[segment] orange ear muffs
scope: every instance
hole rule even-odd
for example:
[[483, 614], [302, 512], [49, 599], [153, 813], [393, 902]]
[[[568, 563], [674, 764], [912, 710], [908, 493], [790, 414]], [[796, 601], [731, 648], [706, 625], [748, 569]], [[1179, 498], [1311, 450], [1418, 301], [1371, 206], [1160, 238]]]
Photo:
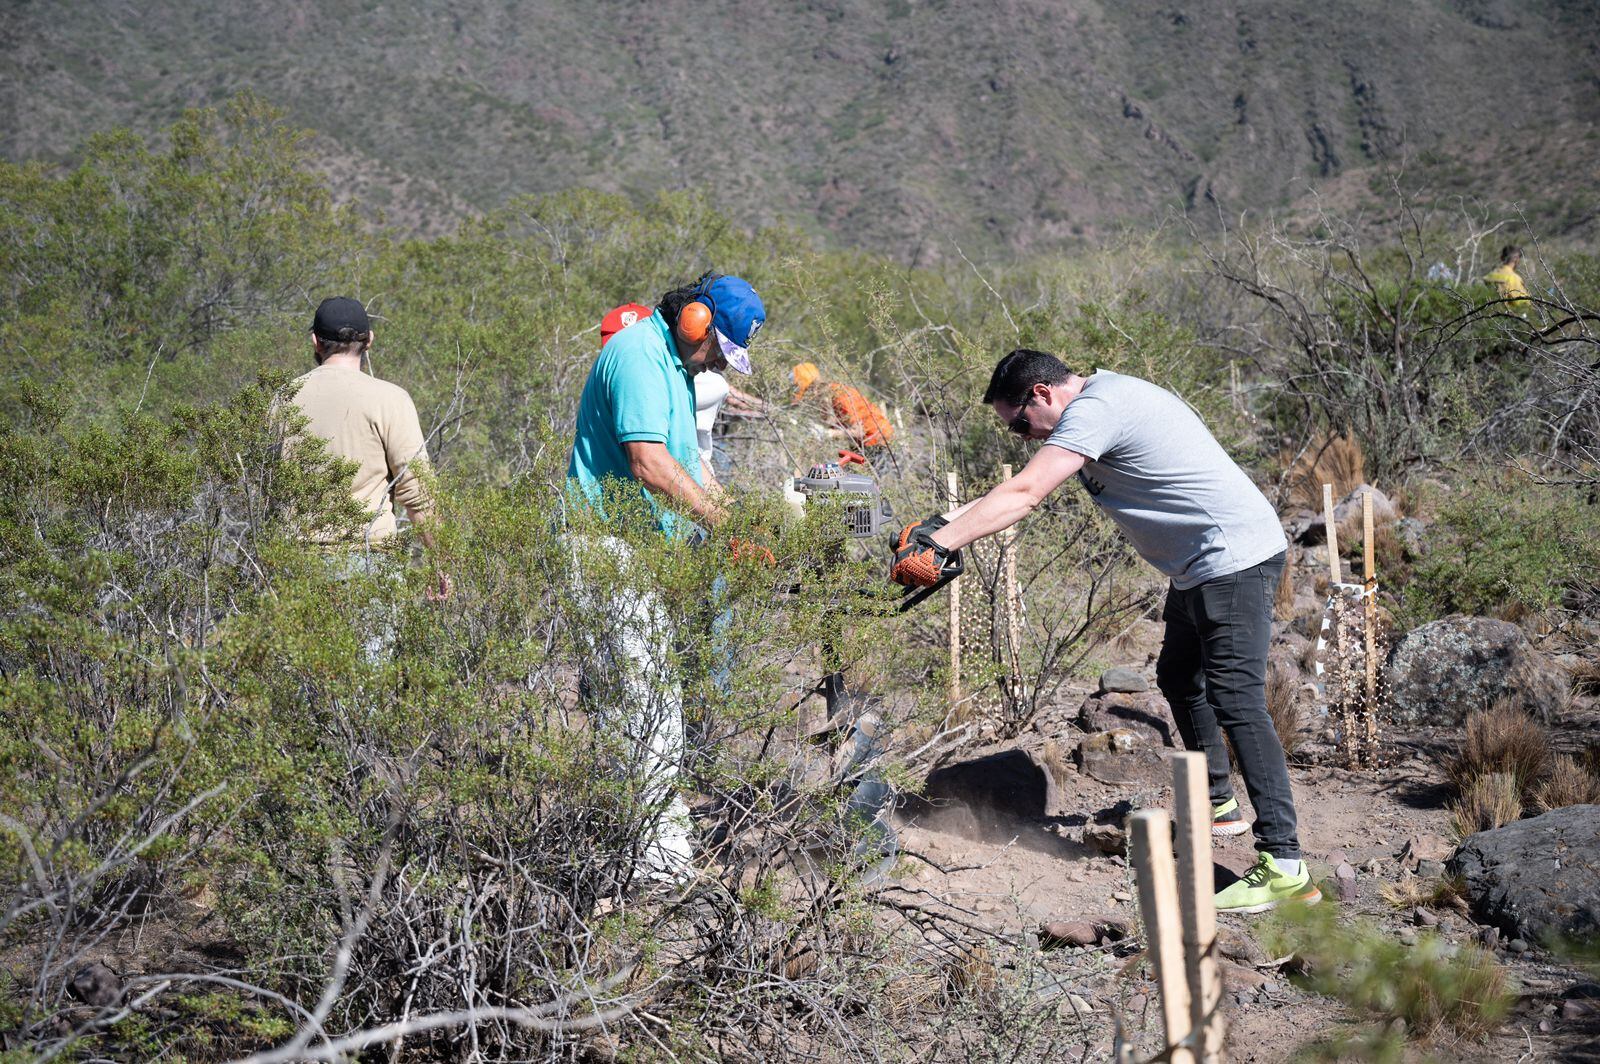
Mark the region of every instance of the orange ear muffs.
[[710, 332], [713, 315], [712, 308], [706, 304], [697, 300], [684, 305], [678, 314], [677, 327], [679, 335], [685, 342], [698, 344], [704, 341]]

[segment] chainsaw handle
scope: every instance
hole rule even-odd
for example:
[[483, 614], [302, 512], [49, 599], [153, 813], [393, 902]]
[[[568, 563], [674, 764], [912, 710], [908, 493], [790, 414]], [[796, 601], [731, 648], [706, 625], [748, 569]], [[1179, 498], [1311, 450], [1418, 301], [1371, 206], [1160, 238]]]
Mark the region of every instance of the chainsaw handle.
[[933, 584], [925, 587], [908, 589], [902, 597], [897, 607], [898, 612], [905, 612], [915, 607], [961, 575], [964, 570], [961, 553], [959, 549], [949, 553], [939, 579]]

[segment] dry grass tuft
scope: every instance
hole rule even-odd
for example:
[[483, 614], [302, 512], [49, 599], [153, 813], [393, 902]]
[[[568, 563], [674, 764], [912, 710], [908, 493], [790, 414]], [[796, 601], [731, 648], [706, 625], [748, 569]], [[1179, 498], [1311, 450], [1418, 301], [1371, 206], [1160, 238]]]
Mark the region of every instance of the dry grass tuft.
[[1285, 463], [1291, 463], [1287, 480], [1292, 501], [1319, 512], [1322, 506], [1322, 484], [1332, 484], [1336, 502], [1365, 481], [1363, 452], [1359, 444], [1350, 436], [1328, 436], [1316, 442], [1297, 458], [1290, 453], [1281, 457]]
[[1546, 775], [1552, 755], [1549, 737], [1544, 726], [1521, 709], [1513, 698], [1501, 698], [1490, 709], [1471, 714], [1467, 720], [1463, 742], [1457, 757], [1447, 766], [1447, 777], [1464, 793], [1471, 782], [1493, 774], [1504, 774], [1512, 779], [1518, 797], [1530, 794], [1533, 788]]
[[1391, 883], [1380, 884], [1379, 895], [1389, 904], [1397, 909], [1410, 909], [1420, 907], [1439, 909], [1449, 909], [1466, 912], [1465, 883], [1457, 877], [1447, 876], [1435, 879], [1407, 878]]
[[1533, 790], [1534, 805], [1542, 812], [1575, 805], [1600, 803], [1600, 779], [1576, 758], [1566, 754], [1557, 754], [1552, 760], [1546, 777]]
[[1572, 691], [1575, 695], [1586, 696], [1600, 695], [1600, 658], [1588, 658], [1581, 661], [1571, 669], [1570, 675]]
[[1066, 789], [1069, 777], [1068, 758], [1061, 744], [1053, 739], [1046, 741], [1041, 752], [1040, 759], [1057, 786]]
[[1294, 605], [1295, 593], [1292, 564], [1286, 564], [1275, 593], [1273, 611], [1274, 620], [1285, 624], [1295, 619]]
[[1461, 796], [1450, 806], [1453, 830], [1458, 838], [1465, 838], [1478, 832], [1496, 829], [1521, 818], [1523, 810], [1521, 791], [1513, 774], [1503, 772], [1492, 772], [1472, 778], [1463, 785]]
[[1268, 667], [1266, 681], [1266, 699], [1268, 711], [1281, 744], [1286, 755], [1291, 754], [1298, 744], [1300, 737], [1301, 706], [1298, 675], [1292, 668], [1279, 661], [1270, 661]]

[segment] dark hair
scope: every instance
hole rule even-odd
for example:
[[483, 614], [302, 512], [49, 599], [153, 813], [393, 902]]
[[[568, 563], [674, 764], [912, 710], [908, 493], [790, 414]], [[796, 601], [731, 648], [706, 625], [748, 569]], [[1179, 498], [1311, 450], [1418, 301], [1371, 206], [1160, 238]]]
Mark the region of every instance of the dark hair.
[[[339, 329], [340, 339], [332, 339], [313, 332], [314, 337], [320, 346], [321, 351], [327, 356], [356, 353], [364, 349], [371, 339], [371, 332], [358, 333], [353, 329], [347, 327]], [[354, 338], [345, 338], [348, 334]]]
[[1040, 383], [1053, 384], [1065, 383], [1073, 372], [1055, 356], [1045, 352], [1029, 349], [1016, 349], [1004, 356], [996, 366], [982, 401], [985, 405], [1003, 401], [1012, 406], [1020, 406], [1033, 386]]
[[1515, 258], [1520, 258], [1523, 252], [1520, 246], [1514, 245], [1508, 245], [1502, 248], [1500, 255], [1500, 260], [1502, 264], [1508, 264]]
[[694, 282], [674, 289], [664, 294], [659, 301], [656, 309], [662, 314], [669, 327], [676, 327], [678, 317], [683, 307], [692, 302], [703, 293], [703, 286], [716, 275], [708, 271]]

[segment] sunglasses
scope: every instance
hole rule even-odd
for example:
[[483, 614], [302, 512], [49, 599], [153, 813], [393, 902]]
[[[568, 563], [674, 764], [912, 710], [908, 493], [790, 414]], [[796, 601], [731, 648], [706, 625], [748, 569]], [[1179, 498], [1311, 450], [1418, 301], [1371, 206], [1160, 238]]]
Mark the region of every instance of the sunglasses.
[[1031, 434], [1031, 425], [1027, 416], [1027, 409], [1036, 397], [1030, 394], [1008, 424], [1009, 431], [1016, 435], [1026, 437]]

